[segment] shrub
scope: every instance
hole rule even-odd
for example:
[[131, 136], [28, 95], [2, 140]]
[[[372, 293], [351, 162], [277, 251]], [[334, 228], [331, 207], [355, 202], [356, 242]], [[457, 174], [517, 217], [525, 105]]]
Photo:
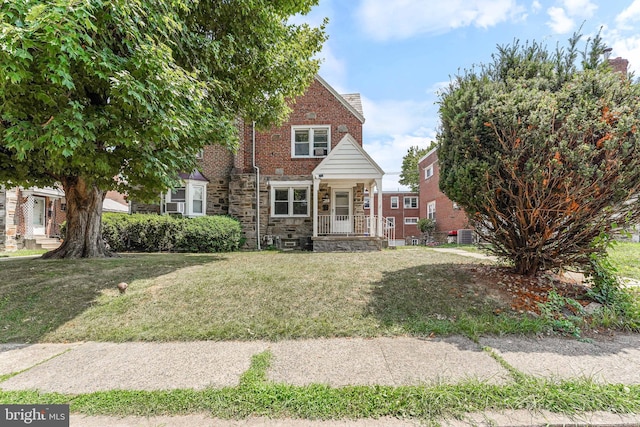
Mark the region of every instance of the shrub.
[[230, 251], [239, 249], [242, 237], [240, 224], [234, 218], [219, 216], [211, 216], [195, 218], [178, 218], [164, 215], [126, 214], [104, 213], [102, 221], [102, 236], [112, 250], [117, 251], [149, 252], [162, 251], [203, 252], [215, 252]]

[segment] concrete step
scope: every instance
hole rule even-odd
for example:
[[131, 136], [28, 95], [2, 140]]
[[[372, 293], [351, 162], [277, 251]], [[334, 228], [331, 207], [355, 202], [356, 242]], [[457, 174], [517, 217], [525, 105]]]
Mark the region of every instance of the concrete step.
[[36, 246], [42, 249], [46, 249], [51, 250], [58, 248], [61, 244], [61, 242], [59, 239], [55, 238], [37, 237], [35, 240]]

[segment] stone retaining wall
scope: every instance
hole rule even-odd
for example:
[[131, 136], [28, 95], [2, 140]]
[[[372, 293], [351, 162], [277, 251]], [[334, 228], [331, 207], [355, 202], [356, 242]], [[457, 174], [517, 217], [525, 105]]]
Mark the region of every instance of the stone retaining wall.
[[379, 251], [383, 249], [385, 243], [384, 239], [376, 237], [317, 237], [313, 239], [313, 252], [362, 252]]

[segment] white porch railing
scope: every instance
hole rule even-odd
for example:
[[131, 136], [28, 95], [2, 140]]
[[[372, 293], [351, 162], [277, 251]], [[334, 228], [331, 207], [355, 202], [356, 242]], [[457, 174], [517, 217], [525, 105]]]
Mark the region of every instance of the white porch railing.
[[[377, 220], [377, 216], [363, 215], [318, 215], [318, 236], [334, 235], [353, 236], [376, 236]], [[383, 237], [391, 242], [395, 239], [395, 224], [389, 223], [385, 217], [382, 218], [383, 228]]]

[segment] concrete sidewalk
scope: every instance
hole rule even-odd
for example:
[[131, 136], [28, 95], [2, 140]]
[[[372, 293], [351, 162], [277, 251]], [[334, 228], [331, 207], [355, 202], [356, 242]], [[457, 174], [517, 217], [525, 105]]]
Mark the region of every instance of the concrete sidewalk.
[[[400, 338], [350, 339], [325, 339], [271, 342], [259, 341], [242, 342], [108, 343], [37, 344], [31, 345], [0, 345], [0, 375], [21, 372], [0, 384], [2, 390], [34, 390], [72, 394], [117, 389], [142, 390], [199, 389], [239, 385], [240, 376], [249, 368], [252, 355], [269, 350], [273, 356], [267, 375], [269, 381], [297, 385], [320, 383], [336, 387], [348, 385], [432, 385], [445, 383], [454, 384], [471, 378], [490, 384], [507, 384], [514, 379], [484, 348], [488, 348], [517, 370], [527, 374], [556, 379], [586, 377], [602, 383], [640, 384], [640, 335], [619, 335], [608, 339], [589, 343], [560, 338], [484, 338], [478, 344], [462, 337], [435, 339]], [[207, 425], [240, 426], [272, 425], [279, 426], [346, 426], [396, 426], [417, 425], [414, 421], [390, 419], [350, 421], [312, 422], [308, 420], [277, 420], [255, 419], [236, 421], [213, 420], [205, 415], [182, 417], [124, 418], [92, 417], [73, 415], [71, 426], [156, 426]], [[530, 414], [525, 410], [506, 414], [471, 414], [466, 422], [448, 422], [452, 426], [485, 425], [640, 425], [640, 415], [622, 417], [611, 414], [584, 414], [581, 419], [573, 419], [549, 413]]]

